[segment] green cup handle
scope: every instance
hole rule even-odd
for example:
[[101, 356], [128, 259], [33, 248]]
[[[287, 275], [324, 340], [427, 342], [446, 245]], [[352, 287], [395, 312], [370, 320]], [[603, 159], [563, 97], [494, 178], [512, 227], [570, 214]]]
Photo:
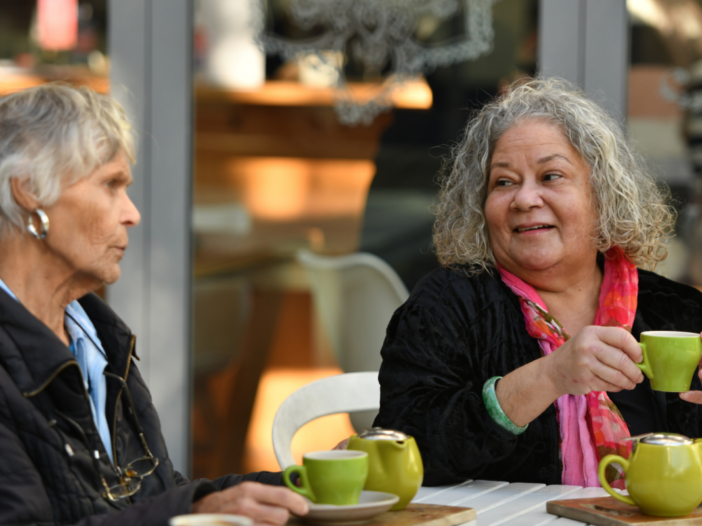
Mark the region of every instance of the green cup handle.
[[630, 497], [620, 494], [612, 489], [605, 476], [605, 472], [610, 463], [616, 463], [621, 465], [627, 472], [629, 468], [629, 462], [621, 456], [615, 455], [607, 455], [600, 462], [598, 470], [598, 478], [603, 488], [614, 498], [626, 504], [636, 506], [636, 503]]
[[641, 347], [643, 359], [641, 363], [635, 365], [650, 379], [654, 379], [654, 375], [649, 362], [646, 350], [646, 347], [644, 343], [639, 343], [640, 347]]
[[[310, 485], [305, 466], [292, 465], [285, 469], [282, 476], [285, 485], [292, 490], [309, 499], [313, 502], [317, 501], [316, 497]], [[298, 487], [290, 481], [290, 476], [297, 472], [303, 487]]]

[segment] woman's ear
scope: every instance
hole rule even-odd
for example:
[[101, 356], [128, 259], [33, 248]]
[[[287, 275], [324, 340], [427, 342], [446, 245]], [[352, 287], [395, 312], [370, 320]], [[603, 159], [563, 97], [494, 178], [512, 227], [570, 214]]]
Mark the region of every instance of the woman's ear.
[[12, 178], [10, 181], [12, 193], [16, 203], [27, 212], [30, 213], [39, 207], [39, 202], [32, 192], [29, 178], [23, 177], [25, 178]]

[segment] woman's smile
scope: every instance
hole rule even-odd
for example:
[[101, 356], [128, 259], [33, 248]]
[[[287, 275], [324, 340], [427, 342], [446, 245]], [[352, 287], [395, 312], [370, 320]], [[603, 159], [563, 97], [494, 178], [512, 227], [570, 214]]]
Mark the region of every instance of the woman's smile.
[[552, 231], [555, 227], [549, 224], [535, 224], [533, 225], [523, 226], [519, 226], [514, 229], [515, 233], [529, 235], [546, 233]]

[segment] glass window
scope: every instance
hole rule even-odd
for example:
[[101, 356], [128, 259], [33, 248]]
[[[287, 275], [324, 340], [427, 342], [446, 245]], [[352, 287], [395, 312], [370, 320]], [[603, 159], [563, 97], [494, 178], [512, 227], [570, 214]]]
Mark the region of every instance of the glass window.
[[[486, 102], [510, 81], [535, 74], [537, 0], [503, 0], [499, 2], [440, 0], [400, 3], [336, 2], [338, 13], [325, 12], [329, 2], [267, 0], [265, 13], [257, 11], [249, 0], [198, 0], [195, 5], [195, 72], [194, 281], [194, 476], [214, 476], [227, 472], [279, 469], [271, 448], [270, 433], [274, 412], [289, 393], [316, 378], [341, 372], [332, 342], [310, 290], [309, 279], [295, 257], [300, 248], [327, 255], [343, 255], [361, 250], [377, 254], [391, 265], [408, 288], [437, 264], [430, 248], [433, 217], [429, 208], [437, 190], [435, 179], [452, 144], [457, 141], [471, 111]], [[329, 448], [352, 432], [347, 418], [337, 416], [311, 424], [294, 439], [292, 453]], [[416, 76], [388, 86], [393, 71], [419, 59], [439, 62]], [[256, 44], [256, 24], [263, 24], [266, 54]], [[473, 34], [471, 44], [459, 45]], [[357, 104], [374, 100], [377, 106]], [[477, 50], [486, 37], [489, 45]]]
[[661, 181], [670, 187], [679, 215], [676, 227], [676, 236], [668, 246], [669, 257], [657, 268], [658, 272], [672, 279], [700, 286], [702, 282], [702, 222], [700, 216], [702, 161], [702, 62], [702, 3], [696, 0], [669, 2], [665, 0], [628, 0], [627, 4], [631, 20], [631, 47], [629, 79], [628, 128], [629, 136]]
[[109, 88], [109, 60], [106, 48], [107, 9], [106, 0], [64, 0], [38, 2], [29, 0], [20, 2], [12, 1], [0, 2], [0, 94], [13, 91], [48, 81], [59, 80], [78, 85], [87, 85], [100, 92], [107, 92]]

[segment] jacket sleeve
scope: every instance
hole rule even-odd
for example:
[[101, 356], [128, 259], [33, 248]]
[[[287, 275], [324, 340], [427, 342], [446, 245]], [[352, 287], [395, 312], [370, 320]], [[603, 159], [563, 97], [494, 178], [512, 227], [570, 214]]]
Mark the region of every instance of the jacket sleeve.
[[204, 479], [200, 479], [190, 482], [184, 482], [188, 479], [177, 473], [176, 478], [180, 480], [181, 484], [155, 497], [141, 501], [120, 512], [107, 515], [93, 515], [79, 522], [74, 526], [121, 526], [125, 524], [132, 526], [167, 526], [169, 519], [174, 516], [191, 512], [192, 503], [215, 491], [221, 490], [238, 484], [244, 481], [253, 481], [271, 484], [280, 481], [280, 473], [261, 472], [244, 475], [231, 475], [211, 481]]
[[[244, 475], [240, 475], [232, 474], [220, 477], [211, 481], [207, 479], [198, 479], [193, 482], [208, 482], [212, 491], [219, 491], [239, 484], [245, 481], [251, 481], [271, 485], [283, 485], [281, 472], [255, 472]], [[190, 484], [190, 481], [183, 475], [176, 471], [174, 473], [177, 485]], [[207, 493], [197, 496], [202, 499]]]
[[119, 512], [103, 515], [94, 515], [87, 517], [75, 524], [75, 526], [122, 526], [126, 524], [130, 526], [167, 526], [170, 518], [179, 515], [190, 513], [193, 502], [214, 491], [209, 482], [200, 480], [172, 488], [154, 497], [139, 502]]
[[237, 485], [245, 481], [250, 481], [257, 482], [269, 485], [283, 485], [281, 472], [255, 472], [244, 475], [229, 475], [218, 478], [212, 481], [212, 484], [219, 490], [225, 489], [229, 487]]
[[504, 459], [512, 453], [517, 443], [517, 437], [497, 425], [488, 414], [482, 399], [482, 387], [494, 365], [487, 363], [491, 350], [484, 347], [495, 343], [482, 342], [471, 325], [476, 323], [461, 304], [440, 298], [430, 302], [414, 300], [415, 292], [412, 298], [395, 313], [389, 325], [381, 353], [383, 360], [379, 376], [381, 387], [381, 408], [374, 425], [403, 431], [416, 438], [422, 457], [425, 470], [424, 485], [438, 485], [478, 478], [487, 466]]

